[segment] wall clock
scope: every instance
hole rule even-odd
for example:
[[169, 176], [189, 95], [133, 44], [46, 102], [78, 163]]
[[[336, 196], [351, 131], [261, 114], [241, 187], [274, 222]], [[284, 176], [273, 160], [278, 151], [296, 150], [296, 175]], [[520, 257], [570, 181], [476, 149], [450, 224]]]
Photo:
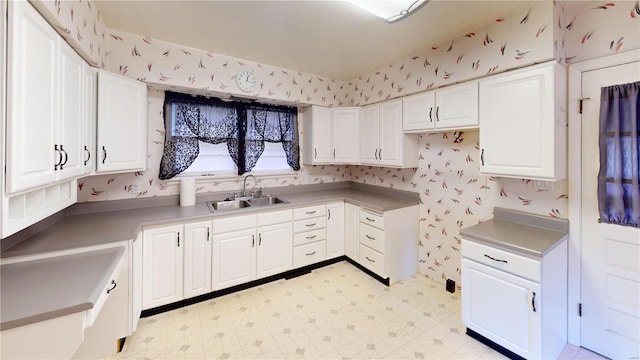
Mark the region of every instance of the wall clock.
[[237, 73], [236, 78], [236, 82], [239, 89], [245, 92], [250, 92], [254, 90], [256, 86], [256, 79], [255, 75], [253, 71], [248, 69], [242, 69]]

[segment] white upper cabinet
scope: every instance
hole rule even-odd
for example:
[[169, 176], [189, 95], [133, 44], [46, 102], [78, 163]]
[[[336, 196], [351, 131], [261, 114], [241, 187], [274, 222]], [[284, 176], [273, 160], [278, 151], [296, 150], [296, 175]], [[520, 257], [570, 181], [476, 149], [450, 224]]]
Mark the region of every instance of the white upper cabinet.
[[304, 164], [320, 165], [329, 164], [357, 164], [359, 160], [359, 126], [360, 108], [339, 108], [335, 109], [317, 106], [311, 106], [305, 110], [303, 121], [304, 143], [303, 160]]
[[403, 100], [393, 100], [378, 104], [370, 105], [362, 108], [362, 119], [361, 123], [362, 141], [362, 148], [361, 152], [362, 156], [361, 164], [397, 167], [417, 167], [418, 159], [418, 140], [417, 136], [411, 135], [404, 135], [402, 129], [402, 118]]
[[545, 180], [562, 180], [566, 174], [566, 115], [564, 109], [566, 71], [554, 61], [545, 63], [489, 77], [480, 81], [480, 135], [481, 159], [480, 172], [487, 175]]
[[9, 2], [8, 60], [7, 75], [7, 97], [6, 192], [11, 193], [43, 186], [78, 175], [80, 171], [81, 148], [78, 138], [81, 130], [82, 104], [81, 100], [83, 85], [81, 80], [83, 61], [62, 39], [28, 2], [22, 1]]
[[96, 153], [95, 149], [97, 98], [97, 70], [85, 63], [83, 74], [85, 87], [84, 106], [84, 124], [82, 136], [82, 152], [83, 156], [82, 161], [82, 175], [91, 174], [95, 169], [95, 157]]
[[478, 128], [478, 85], [477, 81], [473, 81], [436, 90], [409, 96], [403, 99], [403, 132], [420, 132]]
[[145, 83], [104, 71], [98, 71], [98, 78], [97, 144], [97, 173], [104, 173], [142, 171], [146, 169], [147, 149], [146, 141], [147, 135], [147, 91]]

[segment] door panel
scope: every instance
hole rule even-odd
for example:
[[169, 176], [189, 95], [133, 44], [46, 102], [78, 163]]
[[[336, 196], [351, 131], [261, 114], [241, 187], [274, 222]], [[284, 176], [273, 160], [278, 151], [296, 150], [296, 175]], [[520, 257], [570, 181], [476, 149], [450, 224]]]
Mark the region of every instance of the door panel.
[[257, 277], [260, 278], [280, 273], [289, 270], [293, 267], [293, 228], [291, 222], [281, 224], [258, 228], [257, 267]]
[[254, 280], [256, 276], [256, 243], [255, 228], [236, 232], [215, 235], [212, 237], [213, 245], [213, 264], [212, 269], [213, 289], [216, 290], [239, 284], [248, 282]]

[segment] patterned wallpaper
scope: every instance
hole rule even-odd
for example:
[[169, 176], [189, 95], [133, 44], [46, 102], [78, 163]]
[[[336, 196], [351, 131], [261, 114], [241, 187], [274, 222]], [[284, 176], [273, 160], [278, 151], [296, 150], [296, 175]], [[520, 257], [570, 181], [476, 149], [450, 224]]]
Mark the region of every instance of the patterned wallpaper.
[[[109, 30], [107, 66], [109, 70], [146, 81], [156, 88], [177, 88], [184, 92], [243, 95], [236, 90], [233, 76], [243, 67], [253, 67], [261, 84], [253, 95], [271, 102], [294, 102], [332, 106], [362, 105], [406, 95], [554, 58], [563, 65], [640, 47], [640, 9], [637, 1], [546, 1], [523, 4], [522, 10], [501, 16], [486, 26], [459, 36], [346, 83], [234, 58], [208, 51], [188, 48], [137, 35]], [[555, 182], [551, 190], [537, 191], [532, 181], [489, 177], [479, 174], [478, 130], [474, 131], [427, 134], [421, 135], [419, 168], [415, 169], [394, 169], [359, 166], [306, 166], [297, 177], [261, 180], [263, 187], [349, 180], [420, 193], [420, 272], [440, 281], [450, 278], [460, 283], [460, 229], [491, 218], [493, 206], [498, 206], [551, 216], [567, 217], [567, 181]], [[90, 177], [80, 181], [79, 201], [90, 201], [177, 194], [178, 188], [157, 179], [157, 169], [162, 150], [163, 129], [161, 112], [162, 91], [149, 91], [149, 166], [145, 173]], [[236, 190], [241, 186], [237, 180], [199, 184], [199, 192]], [[142, 192], [137, 195], [129, 193], [132, 183], [140, 184]], [[69, 28], [75, 28], [79, 20], [75, 17]]]

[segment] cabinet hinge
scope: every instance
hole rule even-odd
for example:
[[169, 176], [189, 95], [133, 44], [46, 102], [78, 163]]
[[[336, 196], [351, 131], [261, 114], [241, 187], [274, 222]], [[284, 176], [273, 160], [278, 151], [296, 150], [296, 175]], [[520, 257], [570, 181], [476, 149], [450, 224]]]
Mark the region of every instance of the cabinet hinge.
[[578, 305], [578, 313], [579, 317], [582, 317], [582, 305], [580, 302]]

